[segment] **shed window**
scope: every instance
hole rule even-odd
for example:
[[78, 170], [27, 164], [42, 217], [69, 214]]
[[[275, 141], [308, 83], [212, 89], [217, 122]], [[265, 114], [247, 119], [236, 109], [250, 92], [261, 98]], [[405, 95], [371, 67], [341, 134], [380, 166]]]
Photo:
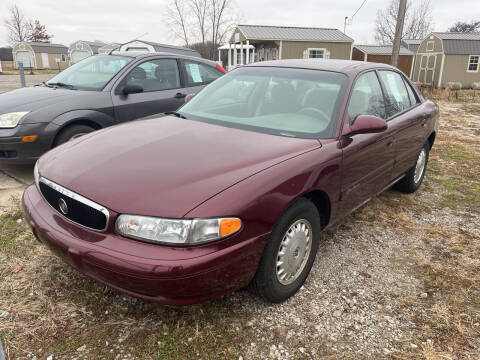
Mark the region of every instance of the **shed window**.
[[61, 54], [61, 61], [64, 62], [66, 61], [66, 57], [65, 54]]
[[480, 56], [478, 55], [471, 55], [469, 58], [469, 60], [468, 71], [473, 72], [478, 72], [479, 68], [479, 62]]
[[435, 45], [434, 41], [428, 41], [427, 44], [427, 51], [433, 51], [434, 49], [434, 43]]
[[325, 56], [325, 49], [309, 49], [308, 56], [310, 58], [322, 58], [322, 60]]

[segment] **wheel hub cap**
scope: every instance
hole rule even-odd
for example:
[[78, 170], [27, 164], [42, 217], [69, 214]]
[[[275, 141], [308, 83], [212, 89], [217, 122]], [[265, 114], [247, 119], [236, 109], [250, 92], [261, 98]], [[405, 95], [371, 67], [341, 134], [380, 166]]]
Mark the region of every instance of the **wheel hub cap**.
[[426, 153], [425, 149], [422, 149], [417, 160], [414, 176], [414, 182], [417, 183], [419, 182], [424, 172], [425, 165], [426, 161]]
[[300, 275], [303, 271], [310, 255], [312, 238], [312, 229], [310, 224], [306, 219], [301, 219], [292, 224], [285, 234], [280, 244], [277, 255], [276, 272], [278, 281], [284, 285], [288, 285], [294, 282]]

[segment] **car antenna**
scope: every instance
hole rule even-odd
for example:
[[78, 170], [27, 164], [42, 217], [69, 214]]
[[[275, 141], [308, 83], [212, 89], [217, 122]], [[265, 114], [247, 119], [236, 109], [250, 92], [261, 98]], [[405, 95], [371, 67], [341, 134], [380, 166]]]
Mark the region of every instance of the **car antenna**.
[[121, 44], [120, 45], [118, 48], [111, 49], [108, 53], [108, 55], [110, 55], [115, 51], [121, 47], [121, 46], [125, 44], [133, 41], [138, 40], [142, 37], [149, 34], [148, 33], [147, 31], [146, 33], [144, 33], [140, 35], [135, 38], [133, 38], [133, 39]]

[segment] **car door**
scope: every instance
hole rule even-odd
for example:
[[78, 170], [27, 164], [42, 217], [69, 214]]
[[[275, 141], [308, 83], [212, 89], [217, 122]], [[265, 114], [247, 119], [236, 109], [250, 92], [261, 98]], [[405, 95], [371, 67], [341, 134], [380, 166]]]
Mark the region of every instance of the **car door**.
[[182, 62], [183, 71], [185, 75], [186, 91], [190, 94], [195, 94], [199, 92], [202, 88], [211, 82], [215, 80], [224, 74], [223, 72], [218, 69], [214, 67], [198, 61], [184, 59]]
[[[112, 97], [116, 119], [120, 122], [128, 121], [151, 115], [175, 110], [184, 104], [186, 94], [180, 74], [177, 60], [173, 58], [159, 58], [155, 59], [150, 59], [141, 63], [128, 72], [113, 90]], [[143, 90], [142, 92], [125, 95], [122, 91], [125, 85], [139, 85]]]
[[[347, 213], [356, 208], [385, 188], [391, 182], [394, 157], [393, 136], [391, 130], [387, 128], [384, 132], [369, 134], [359, 134], [339, 139], [339, 145], [343, 150], [341, 194], [343, 211]], [[352, 88], [344, 121], [353, 124], [358, 115], [373, 115], [385, 119], [386, 109], [384, 95], [375, 70], [359, 74]]]
[[391, 129], [394, 134], [395, 160], [393, 170], [393, 174], [394, 178], [401, 176], [410, 168], [414, 165], [424, 141], [426, 137], [426, 122], [431, 114], [426, 110], [413, 90], [411, 86], [401, 74], [395, 71], [387, 70], [380, 70], [378, 73], [385, 93], [387, 113], [387, 120]]

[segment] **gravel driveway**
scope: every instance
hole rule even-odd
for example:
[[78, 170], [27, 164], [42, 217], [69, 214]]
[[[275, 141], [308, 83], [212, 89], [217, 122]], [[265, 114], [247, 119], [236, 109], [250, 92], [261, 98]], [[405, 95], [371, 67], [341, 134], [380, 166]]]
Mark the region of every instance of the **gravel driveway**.
[[267, 304], [244, 290], [198, 305], [187, 307], [172, 307], [144, 302], [121, 294], [87, 278], [72, 269], [35, 240], [21, 218], [21, 212], [11, 212], [0, 217], [0, 294], [0, 336], [8, 359], [44, 359], [52, 355], [54, 359], [243, 359], [427, 359], [480, 359], [480, 187], [480, 104], [454, 104], [442, 103], [442, 126], [433, 149], [425, 182], [417, 193], [409, 195], [390, 190], [377, 197], [333, 228], [322, 234], [321, 245], [310, 276], [298, 294], [282, 304]]
[[[19, 75], [0, 75], [0, 93], [10, 91], [21, 87], [20, 79]], [[31, 86], [36, 84], [40, 84], [44, 81], [47, 81], [52, 78], [55, 74], [50, 74], [28, 75], [26, 73], [25, 77], [27, 86]]]

